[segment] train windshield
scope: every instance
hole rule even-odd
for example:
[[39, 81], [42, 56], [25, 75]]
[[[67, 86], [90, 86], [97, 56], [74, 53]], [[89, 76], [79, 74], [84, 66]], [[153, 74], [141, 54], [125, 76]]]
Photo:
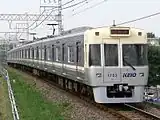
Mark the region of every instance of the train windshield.
[[118, 66], [118, 48], [117, 44], [105, 44], [104, 47], [104, 54], [105, 62], [105, 66]]
[[123, 65], [126, 66], [131, 66], [133, 68], [134, 68], [133, 66], [140, 66], [147, 65], [148, 63], [147, 55], [148, 51], [147, 47], [148, 48], [146, 44], [125, 44], [122, 46], [123, 52]]
[[89, 46], [89, 66], [101, 66], [101, 52], [99, 51], [101, 51], [100, 47], [101, 49], [100, 44], [92, 44], [90, 45]]

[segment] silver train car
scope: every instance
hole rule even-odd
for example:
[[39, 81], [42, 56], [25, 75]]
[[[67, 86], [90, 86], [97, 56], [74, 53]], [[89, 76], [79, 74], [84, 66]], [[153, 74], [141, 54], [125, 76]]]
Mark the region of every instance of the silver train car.
[[9, 51], [7, 61], [10, 64], [16, 64], [28, 66], [34, 69], [38, 69], [64, 77], [91, 87], [93, 95], [95, 102], [100, 103], [134, 103], [141, 102], [145, 99], [143, 98], [144, 92], [144, 88], [148, 81], [148, 62], [147, 57], [148, 49], [146, 33], [141, 29], [126, 27], [118, 27], [114, 26], [112, 27], [107, 27], [95, 28], [85, 27], [73, 29], [66, 32], [62, 35], [42, 39], [16, 48]]

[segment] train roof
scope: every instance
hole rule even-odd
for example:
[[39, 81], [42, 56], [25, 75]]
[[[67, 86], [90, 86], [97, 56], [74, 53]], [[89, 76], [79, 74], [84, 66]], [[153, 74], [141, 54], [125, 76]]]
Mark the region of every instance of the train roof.
[[79, 27], [68, 30], [64, 31], [62, 34], [58, 35], [51, 35], [46, 37], [40, 38], [36, 39], [38, 40], [41, 40], [49, 38], [53, 38], [63, 36], [77, 33], [84, 32], [87, 30], [92, 29], [94, 28], [87, 26], [83, 26], [85, 27]]
[[10, 51], [15, 50], [19, 48], [25, 47], [29, 45], [33, 45], [41, 42], [44, 42], [56, 39], [60, 39], [60, 38], [72, 36], [84, 34], [84, 32], [88, 30], [93, 29], [93, 27], [85, 26], [83, 27], [79, 27], [75, 28], [65, 31], [60, 35], [53, 36], [49, 36], [41, 38], [36, 39], [36, 41], [26, 43], [26, 44], [15, 48], [10, 50]]
[[83, 35], [86, 31], [90, 32], [94, 32], [98, 30], [98, 31], [102, 31], [107, 28], [113, 28], [111, 27], [115, 28], [113, 27], [118, 28], [130, 28], [134, 30], [143, 30], [143, 29], [131, 27], [117, 26], [111, 26], [99, 27], [95, 28], [87, 26], [83, 26], [85, 27], [79, 27], [68, 30], [63, 32], [61, 35], [51, 36], [40, 38], [33, 42], [31, 42], [29, 43], [18, 47], [10, 50], [10, 51], [15, 50], [20, 48], [29, 46], [43, 42], [45, 42], [53, 40], [62, 39], [66, 37], [70, 37], [74, 36]]

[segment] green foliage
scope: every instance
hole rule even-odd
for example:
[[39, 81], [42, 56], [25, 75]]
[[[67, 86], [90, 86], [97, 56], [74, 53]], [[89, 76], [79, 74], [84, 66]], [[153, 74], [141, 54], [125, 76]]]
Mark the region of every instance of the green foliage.
[[[52, 102], [45, 99], [40, 92], [41, 91], [37, 91], [34, 87], [30, 85], [25, 82], [27, 80], [22, 74], [17, 71], [11, 70], [9, 68], [9, 73], [11, 81], [12, 85], [14, 89], [14, 93], [16, 100], [16, 101], [20, 115], [20, 118], [23, 120], [63, 120], [65, 119], [64, 114], [66, 112], [67, 108], [69, 105], [69, 103], [57, 103], [59, 102], [52, 103]], [[15, 80], [15, 82], [14, 82], [11, 80]]]
[[151, 32], [149, 33], [147, 33], [147, 38], [155, 38], [155, 34]]
[[160, 47], [158, 46], [149, 46], [148, 54], [149, 68], [149, 85], [155, 85], [160, 84]]

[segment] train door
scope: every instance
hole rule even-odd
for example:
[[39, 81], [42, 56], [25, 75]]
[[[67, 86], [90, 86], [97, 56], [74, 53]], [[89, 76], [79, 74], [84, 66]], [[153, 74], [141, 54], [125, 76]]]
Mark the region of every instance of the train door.
[[[32, 67], [34, 67], [34, 62], [35, 64], [34, 59], [34, 47], [32, 47]], [[23, 51], [22, 50], [22, 52], [23, 52]]]
[[35, 68], [36, 66], [36, 69], [39, 65], [40, 64], [39, 59], [39, 47], [37, 45], [36, 50], [36, 62], [37, 60]]
[[47, 67], [47, 63], [46, 63], [48, 59], [48, 53], [47, 55], [48, 50], [47, 52], [47, 46], [45, 44], [44, 49], [44, 59], [43, 63], [44, 61], [44, 65], [43, 69], [45, 70], [49, 69]]
[[51, 57], [52, 65], [52, 69], [53, 73], [55, 70], [54, 59], [55, 61], [54, 57], [55, 55], [54, 51], [55, 53], [54, 49], [54, 45], [52, 45], [52, 59]]
[[79, 70], [81, 59], [81, 44], [82, 43], [78, 42], [76, 44], [76, 71], [77, 77], [80, 77], [80, 70]]
[[121, 80], [121, 76], [120, 78], [121, 74], [121, 53], [120, 40], [118, 39], [103, 39], [103, 43], [104, 43], [101, 48], [102, 58], [103, 71], [104, 75], [103, 81], [106, 82], [120, 82]]
[[65, 44], [62, 44], [62, 73], [65, 74], [66, 74], [65, 63]]

